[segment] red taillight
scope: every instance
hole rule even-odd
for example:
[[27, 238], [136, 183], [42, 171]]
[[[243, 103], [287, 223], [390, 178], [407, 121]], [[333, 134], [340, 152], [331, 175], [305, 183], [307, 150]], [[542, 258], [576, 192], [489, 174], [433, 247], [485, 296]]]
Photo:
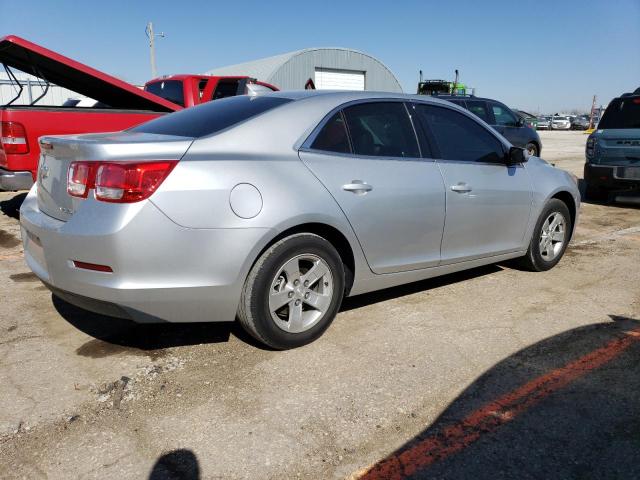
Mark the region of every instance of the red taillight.
[[1, 137], [0, 139], [2, 147], [7, 154], [24, 154], [29, 153], [29, 148], [25, 129], [22, 124], [15, 122], [1, 122]]
[[161, 161], [139, 162], [88, 162], [84, 161], [71, 163], [68, 173], [67, 191], [70, 195], [86, 199], [89, 189], [95, 188], [95, 198], [101, 201], [119, 203], [129, 203], [141, 201], [152, 195], [177, 164], [177, 160], [165, 160]]

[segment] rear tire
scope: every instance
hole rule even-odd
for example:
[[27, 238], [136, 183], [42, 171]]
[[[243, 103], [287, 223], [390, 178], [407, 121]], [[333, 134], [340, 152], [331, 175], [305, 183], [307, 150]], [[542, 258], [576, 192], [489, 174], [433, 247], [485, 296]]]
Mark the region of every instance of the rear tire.
[[329, 326], [337, 314], [343, 298], [345, 287], [345, 270], [339, 254], [330, 242], [315, 234], [302, 233], [289, 236], [275, 243], [261, 255], [249, 273], [244, 286], [238, 311], [238, 320], [245, 330], [257, 340], [275, 349], [281, 350], [299, 347], [318, 339]]
[[567, 205], [559, 199], [551, 199], [543, 209], [535, 226], [529, 247], [525, 256], [520, 259], [520, 266], [531, 271], [545, 271], [554, 267], [560, 260], [566, 250], [572, 230], [571, 216]]

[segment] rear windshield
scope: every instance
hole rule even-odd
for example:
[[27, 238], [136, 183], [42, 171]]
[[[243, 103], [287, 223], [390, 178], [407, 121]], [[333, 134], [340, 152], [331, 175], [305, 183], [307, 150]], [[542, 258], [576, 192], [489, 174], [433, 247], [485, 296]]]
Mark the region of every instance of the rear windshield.
[[184, 106], [184, 99], [183, 82], [179, 80], [169, 80], [165, 81], [160, 81], [145, 85], [145, 91], [156, 95], [181, 106]]
[[209, 102], [160, 117], [131, 129], [129, 131], [148, 133], [192, 137], [197, 138], [212, 134], [227, 128], [291, 101], [291, 99], [276, 97], [264, 97], [236, 96]]
[[598, 129], [619, 129], [640, 128], [640, 97], [631, 97], [629, 98], [623, 98], [615, 99], [610, 103], [598, 125]]

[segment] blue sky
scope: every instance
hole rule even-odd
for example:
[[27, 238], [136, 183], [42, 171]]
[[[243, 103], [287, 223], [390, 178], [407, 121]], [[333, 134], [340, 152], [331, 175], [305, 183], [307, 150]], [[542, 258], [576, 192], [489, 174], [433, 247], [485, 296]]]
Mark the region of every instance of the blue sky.
[[143, 83], [150, 78], [149, 54], [144, 29], [147, 21], [153, 21], [156, 30], [168, 34], [157, 43], [158, 73], [200, 73], [208, 69], [308, 47], [329, 46], [349, 47], [369, 53], [382, 61], [396, 74], [405, 92], [415, 92], [419, 68], [430, 78], [452, 79], [456, 68], [461, 71], [461, 81], [476, 88], [478, 94], [498, 99], [512, 106], [534, 111], [553, 112], [577, 108], [588, 109], [595, 93], [604, 105], [615, 95], [640, 87], [640, 0], [592, 1], [400, 1], [248, 1], [142, 1], [76, 2], [68, 0], [19, 2], [0, 0], [0, 35], [16, 34], [131, 82]]

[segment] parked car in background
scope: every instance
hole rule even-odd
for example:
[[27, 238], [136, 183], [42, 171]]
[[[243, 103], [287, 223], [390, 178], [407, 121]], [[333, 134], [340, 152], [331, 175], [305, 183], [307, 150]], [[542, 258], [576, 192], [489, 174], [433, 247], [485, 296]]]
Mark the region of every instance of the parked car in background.
[[277, 87], [246, 76], [225, 76], [187, 75], [168, 75], [151, 80], [145, 84], [144, 90], [148, 92], [159, 96], [182, 107], [189, 107], [213, 100], [217, 100], [231, 96], [250, 94], [255, 94], [267, 91], [277, 91]]
[[539, 130], [550, 130], [551, 128], [551, 117], [547, 116], [539, 116], [537, 120], [536, 129]]
[[513, 112], [517, 114], [518, 116], [524, 120], [526, 125], [531, 128], [535, 130], [537, 125], [538, 120], [536, 116], [527, 112], [521, 110], [515, 109], [513, 109]]
[[586, 130], [588, 129], [590, 124], [590, 120], [589, 116], [577, 116], [572, 120], [571, 125], [571, 130]]
[[586, 161], [584, 169], [585, 191], [587, 198], [598, 200], [604, 200], [617, 194], [640, 194], [640, 93], [619, 97], [611, 101], [604, 113], [596, 129], [589, 137], [586, 144]]
[[555, 130], [570, 130], [571, 126], [571, 121], [569, 117], [563, 116], [553, 116], [551, 119], [550, 129]]
[[471, 96], [466, 96], [438, 95], [437, 98], [446, 100], [465, 108], [473, 113], [491, 126], [504, 136], [515, 146], [524, 148], [528, 151], [530, 155], [539, 156], [542, 148], [542, 143], [539, 136], [535, 130], [527, 125], [523, 118], [516, 114], [508, 107], [500, 102], [490, 99]]
[[20, 209], [25, 257], [30, 269], [59, 297], [87, 309], [146, 322], [238, 321], [256, 339], [276, 349], [297, 347], [315, 340], [328, 328], [346, 295], [355, 295], [517, 257], [525, 268], [537, 271], [548, 270], [559, 262], [573, 234], [581, 200], [574, 177], [508, 143], [504, 137], [466, 110], [432, 97], [380, 93], [295, 91], [226, 98], [167, 115], [121, 133], [43, 137], [42, 174]]

